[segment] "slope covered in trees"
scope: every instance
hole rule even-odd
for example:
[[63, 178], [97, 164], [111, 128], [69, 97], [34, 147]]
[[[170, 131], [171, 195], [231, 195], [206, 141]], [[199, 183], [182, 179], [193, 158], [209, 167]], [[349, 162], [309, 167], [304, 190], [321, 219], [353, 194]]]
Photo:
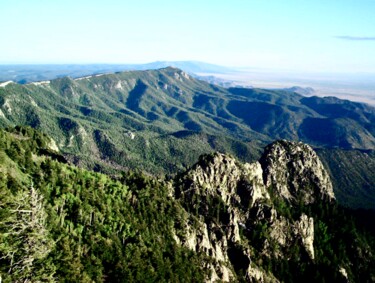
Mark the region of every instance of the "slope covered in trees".
[[183, 216], [181, 207], [169, 194], [169, 189], [166, 184], [137, 173], [124, 174], [116, 180], [102, 174], [87, 171], [56, 161], [56, 153], [48, 154], [49, 138], [29, 128], [19, 128], [8, 132], [0, 130], [1, 165], [0, 184], [1, 197], [0, 202], [0, 259], [0, 274], [5, 282], [44, 281], [67, 282], [92, 282], [173, 281], [202, 281], [205, 273], [200, 264], [204, 257], [177, 245], [173, 239], [173, 225]]

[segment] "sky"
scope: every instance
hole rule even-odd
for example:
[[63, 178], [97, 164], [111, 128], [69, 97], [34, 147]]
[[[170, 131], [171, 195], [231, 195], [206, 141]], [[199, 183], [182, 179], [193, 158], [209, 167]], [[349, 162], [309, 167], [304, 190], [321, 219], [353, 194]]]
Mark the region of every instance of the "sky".
[[0, 64], [36, 64], [145, 63], [164, 60], [173, 61], [191, 60], [202, 61], [227, 66], [299, 71], [304, 72], [358, 72], [375, 73], [375, 0], [196, 0], [131, 0], [102, 0], [0, 0]]

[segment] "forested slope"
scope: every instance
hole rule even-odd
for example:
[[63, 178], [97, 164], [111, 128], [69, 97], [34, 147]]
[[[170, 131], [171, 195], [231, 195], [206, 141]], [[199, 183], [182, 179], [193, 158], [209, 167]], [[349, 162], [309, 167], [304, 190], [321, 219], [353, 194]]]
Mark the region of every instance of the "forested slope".
[[328, 174], [311, 148], [303, 144], [280, 141], [268, 146], [258, 163], [242, 164], [232, 157], [218, 153], [202, 156], [194, 166], [169, 181], [146, 176], [140, 172], [124, 172], [113, 177], [71, 166], [53, 147], [49, 137], [29, 127], [16, 127], [0, 131], [0, 273], [4, 282], [40, 281], [45, 282], [196, 282], [220, 280], [226, 281], [295, 282], [327, 281], [334, 282], [372, 282], [375, 278], [374, 253], [375, 249], [374, 234], [356, 214], [337, 205]]

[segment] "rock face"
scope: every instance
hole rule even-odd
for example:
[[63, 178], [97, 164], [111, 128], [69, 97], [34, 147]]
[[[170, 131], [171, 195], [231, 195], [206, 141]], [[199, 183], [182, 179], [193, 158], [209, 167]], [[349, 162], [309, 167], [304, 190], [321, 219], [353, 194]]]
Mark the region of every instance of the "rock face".
[[219, 153], [204, 156], [189, 170], [177, 178], [175, 197], [180, 200], [187, 212], [186, 222], [182, 225], [185, 232], [176, 237], [177, 242], [197, 252], [203, 252], [214, 260], [207, 266], [211, 271], [209, 282], [221, 281], [228, 282], [236, 280], [238, 274], [244, 274], [246, 279], [251, 282], [279, 282], [277, 278], [253, 259], [256, 254], [271, 258], [288, 259], [288, 250], [295, 246], [299, 247], [301, 255], [306, 257], [310, 261], [314, 260], [314, 218], [302, 213], [290, 213], [297, 204], [309, 205], [319, 201], [329, 202], [335, 200], [329, 176], [314, 151], [308, 146], [301, 143], [278, 141], [267, 147], [259, 162], [248, 164], [241, 164], [230, 156]]
[[311, 259], [314, 259], [314, 248], [313, 244], [314, 238], [314, 219], [304, 214], [302, 214], [299, 221], [295, 223], [295, 234], [301, 237], [303, 245]]
[[197, 212], [196, 216], [200, 226], [197, 234], [189, 234], [188, 238], [180, 241], [193, 250], [202, 251], [216, 259], [217, 263], [212, 266], [213, 281], [217, 280], [230, 281], [235, 277], [232, 268], [227, 268], [227, 262], [240, 259], [247, 272], [250, 267], [250, 252], [245, 248], [239, 248], [241, 244], [240, 230], [244, 227], [250, 216], [250, 209], [257, 200], [270, 198], [263, 183], [262, 170], [259, 163], [241, 165], [234, 158], [218, 153], [212, 155], [201, 157], [200, 161], [188, 172], [181, 179], [180, 189], [177, 193], [188, 205], [187, 209], [194, 214], [194, 208]]
[[317, 198], [322, 199], [334, 199], [333, 187], [328, 174], [316, 154], [310, 146], [302, 143], [293, 143], [281, 140], [267, 146], [263, 155], [260, 160], [263, 170], [263, 175], [266, 186], [274, 189], [278, 196], [287, 200], [292, 203], [300, 200], [307, 204], [315, 202]]

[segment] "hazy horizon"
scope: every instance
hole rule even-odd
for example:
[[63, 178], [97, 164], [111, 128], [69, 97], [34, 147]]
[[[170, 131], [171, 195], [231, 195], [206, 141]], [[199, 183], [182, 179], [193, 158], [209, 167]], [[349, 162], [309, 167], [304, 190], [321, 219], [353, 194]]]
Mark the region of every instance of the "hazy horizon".
[[0, 65], [114, 65], [144, 64], [159, 61], [199, 61], [239, 69], [243, 72], [229, 79], [257, 87], [286, 87], [294, 85], [314, 87], [319, 95], [330, 95], [375, 104], [375, 82], [373, 78], [375, 73], [375, 16], [375, 1], [369, 0], [311, 1], [289, 0], [250, 1], [238, 0], [230, 1], [197, 1], [145, 0], [141, 2], [113, 0], [104, 1], [90, 0], [57, 0], [53, 1], [33, 0], [3, 1], [0, 12], [0, 31], [4, 44], [0, 45]]
[[[313, 95], [322, 97], [333, 96], [341, 99], [345, 99], [357, 102], [367, 103], [375, 107], [375, 77], [370, 77], [359, 75], [355, 76], [348, 74], [332, 74], [328, 77], [325, 77], [321, 74], [317, 73], [313, 75], [300, 74], [294, 73], [268, 72], [252, 72], [245, 72], [241, 74], [214, 74], [217, 77], [221, 79], [233, 81], [240, 86], [262, 88], [273, 89], [288, 88], [296, 86], [305, 88], [309, 87], [314, 89]], [[214, 75], [212, 74], [205, 74], [208, 75]]]
[[375, 19], [372, 14], [375, 9], [375, 1], [368, 0], [358, 1], [349, 0], [337, 1], [299, 1], [295, 0], [281, 1], [274, 0], [266, 1], [199, 1], [179, 2], [168, 0], [155, 1], [147, 0], [141, 2], [113, 0], [105, 1], [69, 0], [61, 1], [16, 0], [3, 2], [0, 13], [1, 33], [3, 43], [0, 47], [0, 64], [139, 64], [157, 61], [202, 61], [225, 66], [259, 68], [299, 72], [352, 73], [375, 73]]

